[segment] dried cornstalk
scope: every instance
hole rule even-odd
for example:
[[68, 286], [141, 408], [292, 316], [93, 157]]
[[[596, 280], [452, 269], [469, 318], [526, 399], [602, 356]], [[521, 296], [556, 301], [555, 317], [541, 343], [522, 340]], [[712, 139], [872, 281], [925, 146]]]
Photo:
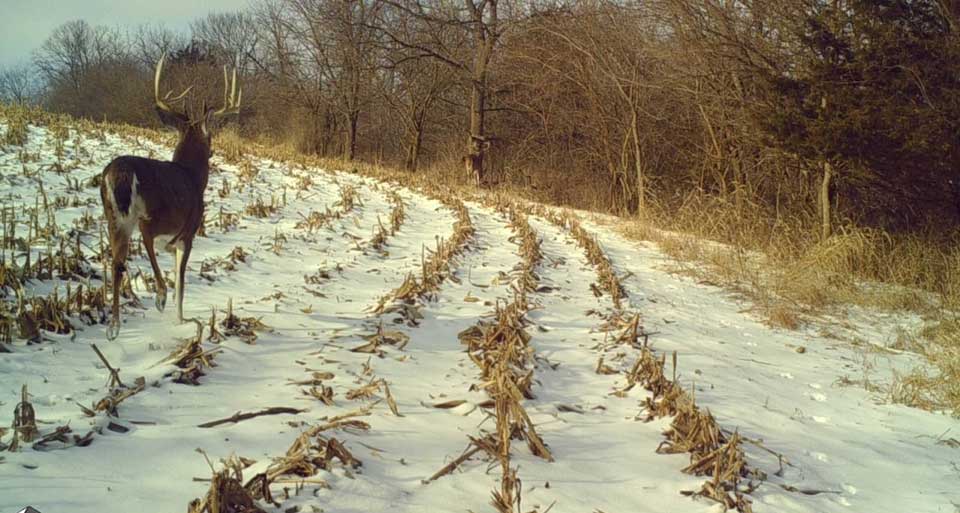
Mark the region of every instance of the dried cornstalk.
[[[180, 345], [159, 363], [173, 363], [178, 369], [172, 373], [174, 382], [193, 385], [200, 385], [199, 378], [205, 374], [204, 369], [216, 366], [212, 358], [223, 349], [218, 347], [205, 351], [202, 346], [203, 334], [203, 325], [196, 321], [197, 333], [194, 337], [182, 340]], [[211, 322], [215, 322], [215, 318], [211, 317]]]
[[[745, 460], [741, 446], [742, 440], [737, 432], [728, 439], [711, 414], [700, 409], [696, 404], [694, 397], [676, 384], [676, 353], [673, 357], [673, 374], [670, 378], [665, 371], [667, 356], [656, 357], [647, 344], [643, 344], [638, 360], [627, 374], [628, 386], [616, 392], [621, 395], [637, 384], [641, 384], [652, 394], [644, 400], [648, 420], [663, 417], [672, 417], [670, 428], [664, 433], [666, 438], [656, 450], [660, 453], [690, 453], [690, 464], [682, 471], [694, 475], [711, 477], [700, 490], [689, 494], [707, 497], [721, 503], [726, 508], [745, 513], [752, 512], [751, 502], [747, 494], [755, 488], [751, 482], [741, 487], [742, 480], [758, 477], [758, 473], [750, 469]], [[635, 316], [631, 321], [625, 322], [619, 339], [632, 340], [631, 345], [636, 344], [639, 336], [638, 323]]]
[[130, 397], [144, 390], [146, 382], [144, 377], [139, 377], [135, 379], [133, 386], [119, 386], [114, 388], [104, 397], [95, 403], [91, 409], [95, 412], [102, 412], [115, 417], [119, 416], [117, 408], [124, 401]]
[[[510, 218], [512, 227], [520, 239], [522, 262], [518, 267], [519, 275], [514, 288], [514, 300], [502, 307], [497, 304], [492, 321], [481, 321], [460, 333], [458, 337], [467, 348], [468, 356], [481, 369], [482, 387], [493, 399], [496, 432], [483, 439], [473, 439], [473, 448], [469, 447], [461, 456], [432, 476], [428, 482], [450, 472], [475, 453], [484, 450], [501, 465], [501, 480], [499, 489], [493, 491], [491, 504], [501, 513], [514, 513], [520, 510], [520, 484], [516, 469], [510, 467], [511, 441], [516, 438], [525, 440], [531, 453], [548, 461], [553, 461], [553, 456], [537, 432], [533, 423], [522, 404], [524, 398], [532, 398], [532, 359], [533, 350], [530, 346], [530, 336], [526, 331], [527, 321], [525, 315], [529, 308], [526, 293], [536, 291], [539, 279], [535, 272], [543, 258], [538, 237], [528, 223], [525, 215], [518, 209], [502, 203], [499, 208]], [[478, 440], [488, 440], [482, 446]]]
[[[615, 393], [622, 396], [639, 383], [652, 393], [644, 402], [649, 419], [672, 416], [671, 428], [665, 433], [666, 439], [657, 450], [666, 453], [686, 452], [690, 454], [691, 462], [683, 471], [691, 474], [712, 476], [699, 491], [690, 493], [719, 501], [724, 507], [744, 513], [752, 512], [751, 503], [746, 494], [754, 488], [748, 484], [746, 492], [741, 489], [741, 480], [758, 474], [750, 470], [744, 459], [740, 437], [736, 433], [729, 440], [725, 437], [712, 415], [699, 409], [693, 397], [676, 384], [676, 354], [673, 355], [673, 377], [668, 377], [665, 371], [666, 356], [656, 357], [647, 343], [647, 336], [642, 329], [639, 316], [635, 314], [626, 321], [622, 303], [626, 293], [609, 259], [595, 238], [584, 229], [579, 221], [571, 213], [558, 214], [540, 205], [527, 207], [528, 212], [534, 213], [567, 230], [584, 250], [588, 260], [594, 267], [603, 291], [610, 296], [614, 307], [614, 315], [608, 320], [609, 326], [622, 328], [616, 342], [641, 349], [639, 357], [627, 374], [627, 386]], [[598, 363], [598, 372], [606, 373], [607, 367], [601, 359]]]
[[29, 401], [29, 396], [26, 384], [23, 384], [21, 392], [21, 402], [17, 404], [14, 410], [14, 418], [12, 427], [13, 433], [13, 438], [9, 448], [10, 451], [17, 451], [20, 441], [27, 443], [32, 442], [39, 434], [36, 422], [36, 414], [33, 406]]
[[[450, 195], [446, 195], [439, 198], [446, 206], [455, 212], [457, 219], [454, 224], [452, 237], [448, 239], [439, 239], [434, 250], [422, 262], [420, 277], [409, 275], [401, 285], [382, 298], [374, 310], [378, 315], [392, 311], [399, 311], [402, 315], [409, 310], [390, 305], [411, 304], [426, 300], [439, 289], [440, 285], [453, 274], [454, 259], [465, 250], [475, 231], [469, 212], [462, 201]], [[416, 324], [416, 319], [406, 318], [409, 323]]]

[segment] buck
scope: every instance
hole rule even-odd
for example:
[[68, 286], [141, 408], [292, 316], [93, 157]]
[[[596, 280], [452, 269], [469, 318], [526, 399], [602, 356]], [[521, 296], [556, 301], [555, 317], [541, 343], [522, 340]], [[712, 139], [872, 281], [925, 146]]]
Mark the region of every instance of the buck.
[[112, 341], [119, 334], [120, 320], [119, 295], [132, 234], [135, 229], [139, 229], [156, 281], [156, 308], [162, 312], [166, 306], [167, 286], [157, 262], [155, 250], [157, 244], [175, 255], [175, 288], [178, 322], [183, 323], [184, 276], [195, 236], [203, 220], [205, 189], [208, 181], [212, 131], [224, 117], [238, 114], [242, 92], [238, 92], [235, 69], [231, 81], [224, 67], [224, 105], [218, 110], [202, 107], [200, 119], [193, 119], [185, 112], [177, 112], [168, 105], [184, 98], [192, 86], [176, 97], [171, 97], [172, 91], [161, 99], [159, 90], [165, 55], [158, 62], [154, 77], [155, 109], [162, 123], [178, 130], [179, 137], [171, 162], [132, 156], [121, 156], [108, 163], [101, 175], [100, 192], [107, 224], [112, 260], [112, 315], [106, 337]]

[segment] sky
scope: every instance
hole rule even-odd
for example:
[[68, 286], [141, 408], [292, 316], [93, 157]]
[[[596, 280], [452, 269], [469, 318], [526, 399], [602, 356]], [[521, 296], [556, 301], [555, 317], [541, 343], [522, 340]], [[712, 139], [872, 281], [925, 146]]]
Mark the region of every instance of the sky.
[[54, 28], [70, 20], [84, 19], [93, 25], [100, 25], [133, 27], [146, 23], [161, 23], [173, 29], [186, 29], [190, 21], [212, 12], [236, 11], [247, 6], [248, 0], [0, 0], [0, 67], [29, 61], [32, 51], [40, 46]]

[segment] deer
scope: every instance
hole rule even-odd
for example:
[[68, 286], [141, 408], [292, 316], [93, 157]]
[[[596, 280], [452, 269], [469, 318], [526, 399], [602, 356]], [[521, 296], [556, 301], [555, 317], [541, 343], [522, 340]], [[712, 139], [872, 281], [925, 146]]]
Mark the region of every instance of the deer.
[[171, 160], [167, 161], [134, 156], [120, 156], [111, 161], [101, 173], [100, 190], [104, 214], [107, 221], [109, 243], [112, 260], [112, 311], [106, 335], [108, 340], [115, 340], [120, 330], [120, 297], [122, 280], [134, 230], [138, 228], [154, 274], [156, 285], [155, 305], [158, 311], [163, 312], [166, 304], [167, 286], [157, 261], [155, 248], [158, 244], [167, 251], [175, 254], [175, 289], [178, 323], [183, 323], [183, 308], [185, 273], [195, 237], [203, 221], [205, 190], [208, 182], [213, 130], [226, 118], [238, 115], [242, 91], [238, 89], [235, 69], [231, 81], [224, 66], [224, 104], [220, 109], [208, 108], [204, 102], [199, 119], [192, 119], [188, 113], [175, 111], [169, 104], [184, 99], [192, 85], [174, 98], [171, 91], [160, 99], [160, 80], [166, 55], [162, 55], [156, 67], [154, 77], [154, 107], [162, 123], [177, 130], [179, 137]]

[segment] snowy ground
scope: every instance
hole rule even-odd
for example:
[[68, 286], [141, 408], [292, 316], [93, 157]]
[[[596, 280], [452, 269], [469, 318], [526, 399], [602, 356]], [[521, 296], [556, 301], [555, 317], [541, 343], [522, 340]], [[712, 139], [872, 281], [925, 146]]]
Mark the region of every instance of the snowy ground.
[[[67, 423], [79, 435], [112, 422], [129, 430], [121, 433], [102, 428], [90, 446], [47, 451], [27, 449], [0, 454], [0, 512], [16, 511], [29, 503], [42, 512], [181, 511], [206, 492], [211, 471], [198, 447], [214, 461], [234, 454], [257, 461], [248, 471], [251, 476], [282, 454], [306, 427], [368, 405], [370, 430], [343, 429], [332, 432], [364, 464], [354, 471], [338, 467], [319, 476], [329, 488], [310, 483], [266, 510], [356, 512], [399, 511], [490, 511], [490, 492], [499, 480], [499, 470], [478, 457], [429, 485], [421, 482], [463, 451], [469, 438], [493, 423], [478, 405], [487, 396], [471, 389], [481, 378], [456, 337], [512, 295], [509, 276], [520, 258], [506, 219], [489, 207], [467, 203], [478, 234], [435, 300], [426, 304], [420, 326], [410, 327], [371, 313], [378, 299], [420, 268], [422, 248], [451, 233], [455, 213], [421, 194], [347, 173], [331, 173], [253, 159], [257, 176], [240, 190], [239, 167], [219, 162], [208, 189], [207, 237], [196, 240], [187, 278], [185, 316], [206, 321], [214, 307], [220, 316], [231, 298], [237, 315], [259, 317], [269, 328], [252, 344], [228, 337], [198, 387], [171, 382], [164, 357], [196, 329], [193, 323], [176, 326], [174, 307], [159, 314], [142, 278], [133, 281], [144, 308], [126, 307], [119, 339], [107, 343], [103, 325], [84, 327], [73, 337], [49, 336], [40, 344], [15, 343], [10, 354], [0, 353], [0, 426], [10, 426], [23, 383], [28, 385], [42, 433]], [[630, 295], [629, 308], [641, 313], [655, 350], [679, 353], [681, 380], [726, 430], [736, 430], [786, 459], [781, 473], [777, 457], [758, 446], [745, 445], [750, 463], [771, 476], [752, 495], [756, 512], [960, 512], [960, 449], [943, 442], [960, 437], [960, 420], [886, 403], [861, 387], [840, 385], [841, 379], [863, 377], [864, 350], [811, 332], [783, 332], [762, 325], [725, 292], [664, 271], [665, 257], [652, 246], [625, 240], [604, 225], [585, 224], [602, 242]], [[599, 356], [618, 363], [618, 355], [603, 348], [602, 317], [612, 306], [590, 290], [596, 276], [582, 252], [565, 232], [542, 219], [529, 220], [543, 240], [544, 263], [539, 270], [544, 292], [532, 295], [532, 345], [537, 355], [535, 398], [523, 403], [557, 461], [540, 461], [518, 443], [513, 455], [522, 481], [523, 510], [634, 512], [715, 512], [718, 504], [681, 495], [681, 491], [699, 489], [702, 479], [680, 473], [688, 457], [656, 454], [667, 421], [639, 422], [644, 391], [636, 388], [624, 399], [609, 394], [623, 377], [594, 372]], [[64, 159], [81, 165], [68, 173], [39, 172], [47, 196], [80, 199], [56, 210], [57, 223], [66, 231], [87, 211], [99, 217], [99, 190], [82, 185], [117, 154], [166, 155], [169, 149], [115, 137], [69, 136]], [[32, 208], [39, 193], [37, 178], [24, 176], [54, 162], [52, 137], [46, 129], [31, 127], [25, 165], [19, 148], [0, 149], [0, 196], [5, 207]], [[119, 405], [119, 418], [85, 417], [77, 403], [88, 407], [106, 394], [107, 373], [89, 344], [96, 343], [126, 383], [144, 375], [148, 388]], [[314, 234], [295, 227], [311, 211], [334, 210], [344, 186], [356, 188], [362, 203]], [[388, 222], [391, 190], [398, 191], [406, 204], [406, 221], [380, 252], [369, 243], [380, 220]], [[352, 352], [381, 323], [410, 337], [404, 348], [382, 346], [382, 356]], [[303, 395], [295, 382], [316, 372], [332, 373], [333, 406]], [[197, 424], [275, 406], [303, 407], [305, 413], [262, 417], [206, 429]], [[351, 400], [346, 394], [373, 379], [386, 379], [402, 417], [393, 415], [380, 394]], [[266, 202], [287, 202], [266, 219], [242, 214], [258, 197]], [[883, 339], [897, 319], [860, 327], [866, 338]], [[215, 225], [219, 209], [241, 214], [237, 226], [224, 231]], [[239, 246], [250, 255], [232, 271], [217, 264]], [[33, 294], [50, 293], [55, 280], [28, 284]], [[910, 354], [888, 358], [894, 369], [913, 363]], [[133, 256], [128, 268], [149, 270], [145, 256]], [[467, 402], [446, 410], [432, 405], [454, 400]], [[98, 243], [95, 230], [82, 240], [93, 248]], [[160, 266], [170, 270], [173, 258], [162, 253]], [[315, 183], [301, 189], [305, 175]], [[231, 190], [221, 198], [224, 180]]]

